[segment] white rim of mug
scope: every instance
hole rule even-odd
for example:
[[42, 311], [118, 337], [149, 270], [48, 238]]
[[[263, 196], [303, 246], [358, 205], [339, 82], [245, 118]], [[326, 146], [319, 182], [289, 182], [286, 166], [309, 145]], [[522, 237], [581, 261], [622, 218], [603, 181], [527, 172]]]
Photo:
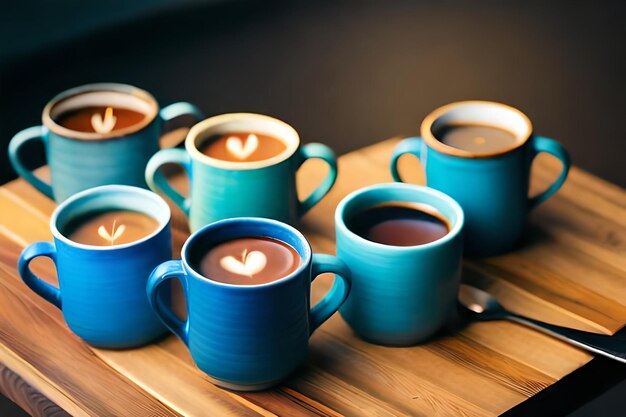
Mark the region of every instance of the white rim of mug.
[[[533, 130], [532, 123], [526, 114], [514, 107], [499, 102], [479, 100], [469, 100], [451, 103], [437, 108], [426, 116], [421, 124], [420, 131], [422, 137], [428, 146], [442, 153], [449, 155], [465, 158], [488, 158], [503, 155], [521, 147], [528, 141], [532, 134]], [[496, 106], [513, 113], [521, 118], [526, 126], [526, 132], [522, 135], [518, 135], [511, 131], [516, 136], [517, 142], [513, 145], [505, 149], [490, 152], [480, 153], [465, 150], [450, 146], [445, 144], [436, 138], [432, 130], [433, 125], [443, 116], [447, 114], [452, 110], [469, 105], [490, 106]]]
[[[312, 262], [313, 252], [310, 243], [302, 233], [292, 226], [282, 222], [273, 219], [256, 217], [239, 217], [220, 220], [207, 225], [193, 233], [185, 242], [181, 250], [181, 258], [185, 271], [189, 271], [194, 277], [201, 280], [208, 281], [212, 284], [230, 288], [237, 288], [243, 290], [251, 290], [275, 285], [279, 285], [294, 278], [298, 274], [302, 273], [309, 263]], [[198, 234], [205, 233], [205, 229], [210, 229], [230, 223], [234, 223], [242, 221], [252, 221], [269, 224], [286, 229], [295, 235], [305, 244], [306, 257], [303, 257], [298, 253], [301, 257], [300, 265], [293, 271], [289, 274], [276, 280], [262, 284], [244, 285], [231, 284], [217, 281], [202, 275], [191, 266], [187, 258], [187, 248], [190, 243]], [[280, 239], [269, 236], [254, 235], [252, 234], [246, 237], [268, 237], [282, 242], [288, 245], [290, 244]]]
[[[163, 231], [170, 223], [171, 219], [171, 211], [167, 203], [158, 195], [150, 191], [138, 187], [123, 185], [103, 185], [82, 191], [75, 194], [60, 204], [54, 211], [50, 219], [50, 229], [54, 238], [59, 240], [70, 246], [82, 249], [96, 251], [110, 251], [123, 249], [138, 245], [153, 238]], [[140, 194], [145, 198], [149, 198], [162, 208], [165, 215], [165, 219], [159, 219], [143, 211], [140, 212], [153, 218], [159, 222], [159, 226], [151, 233], [140, 239], [130, 242], [122, 244], [105, 246], [91, 245], [75, 242], [70, 239], [61, 233], [57, 226], [57, 221], [60, 214], [69, 205], [80, 199], [96, 194], [108, 193], [109, 192], [120, 192]], [[139, 211], [134, 208], [124, 208], [131, 211]]]
[[[144, 90], [130, 85], [118, 83], [94, 83], [80, 86], [69, 89], [55, 96], [45, 107], [42, 114], [42, 122], [45, 127], [54, 133], [67, 138], [87, 141], [92, 140], [96, 140], [117, 139], [138, 132], [150, 124], [157, 116], [159, 111], [159, 107], [157, 101], [151, 94]], [[144, 114], [144, 119], [140, 122], [122, 129], [115, 129], [107, 133], [85, 132], [78, 131], [66, 128], [55, 121], [52, 114], [56, 106], [75, 97], [90, 93], [99, 93], [97, 92], [110, 93], [117, 93], [134, 97], [143, 101], [148, 105], [149, 111]]]
[[[424, 250], [444, 244], [456, 237], [461, 231], [464, 225], [464, 213], [458, 202], [446, 194], [442, 192], [429, 187], [413, 184], [393, 182], [395, 183], [382, 183], [369, 186], [353, 191], [342, 199], [336, 208], [334, 217], [335, 223], [340, 230], [361, 244], [374, 249], [410, 252], [418, 250]], [[457, 217], [456, 221], [445, 236], [431, 242], [419, 245], [403, 246], [389, 245], [376, 242], [366, 239], [350, 230], [346, 225], [343, 218], [347, 204], [360, 195], [369, 192], [383, 189], [403, 189], [410, 190], [419, 194], [428, 194], [440, 199], [450, 206], [451, 206]], [[446, 216], [438, 209], [433, 207], [448, 223], [452, 223], [450, 219]], [[399, 199], [387, 200], [390, 201], [407, 201]], [[410, 201], [412, 204], [416, 201]]]
[[[296, 130], [290, 125], [278, 119], [265, 115], [253, 113], [229, 113], [211, 117], [200, 122], [193, 126], [188, 133], [185, 142], [185, 146], [187, 151], [192, 158], [218, 168], [232, 170], [250, 170], [268, 167], [280, 163], [292, 156], [297, 150], [300, 144], [300, 139]], [[211, 131], [226, 123], [244, 119], [251, 120], [258, 120], [262, 122], [274, 124], [287, 132], [290, 138], [281, 135], [269, 134], [280, 140], [286, 145], [286, 149], [279, 154], [267, 159], [258, 161], [242, 162], [227, 161], [211, 157], [203, 153], [197, 148], [196, 143], [199, 140], [205, 139], [213, 134], [225, 134], [229, 131], [219, 132], [213, 132]]]

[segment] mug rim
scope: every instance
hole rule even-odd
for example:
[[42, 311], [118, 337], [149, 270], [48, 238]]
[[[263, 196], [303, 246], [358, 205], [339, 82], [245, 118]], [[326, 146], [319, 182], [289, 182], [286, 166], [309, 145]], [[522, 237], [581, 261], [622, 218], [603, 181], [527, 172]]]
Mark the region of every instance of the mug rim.
[[[64, 201], [54, 210], [49, 223], [50, 229], [55, 240], [59, 240], [68, 245], [76, 248], [93, 251], [112, 251], [124, 249], [138, 245], [150, 240], [159, 234], [170, 224], [171, 218], [171, 211], [167, 203], [158, 195], [150, 191], [137, 187], [125, 185], [111, 184], [90, 188], [77, 193], [73, 195]], [[70, 239], [61, 233], [57, 226], [57, 221], [60, 214], [71, 204], [81, 199], [91, 196], [111, 192], [116, 192], [142, 194], [143, 197], [152, 199], [161, 209], [165, 216], [163, 220], [154, 217], [143, 211], [141, 212], [154, 218], [159, 222], [159, 226], [151, 233], [138, 240], [118, 245], [102, 246], [85, 244], [76, 242]], [[127, 209], [136, 211], [136, 209]]]
[[[223, 169], [234, 170], [250, 170], [263, 168], [281, 163], [289, 158], [296, 152], [300, 145], [300, 137], [296, 130], [289, 124], [279, 119], [266, 115], [255, 113], [240, 112], [236, 113], [227, 113], [213, 116], [197, 123], [189, 131], [185, 140], [185, 147], [187, 151], [192, 158], [208, 165]], [[230, 121], [239, 119], [257, 119], [279, 125], [287, 130], [292, 136], [292, 140], [286, 144], [286, 149], [273, 157], [257, 161], [245, 162], [226, 161], [208, 156], [201, 152], [197, 147], [195, 141], [208, 130]]]
[[[117, 139], [133, 134], [143, 129], [155, 120], [159, 111], [159, 107], [155, 98], [145, 90], [128, 84], [104, 82], [105, 83], [92, 83], [79, 86], [68, 89], [54, 96], [45, 106], [42, 113], [42, 122], [44, 126], [52, 132], [60, 136], [70, 139], [90, 141], [98, 140]], [[146, 102], [150, 107], [150, 111], [145, 116], [143, 120], [133, 125], [106, 133], [88, 132], [83, 132], [69, 129], [59, 124], [51, 117], [51, 113], [54, 107], [65, 100], [87, 93], [100, 91], [105, 92], [114, 92], [133, 96]]]
[[[234, 288], [245, 291], [251, 291], [260, 288], [270, 287], [275, 285], [279, 285], [292, 280], [303, 272], [310, 265], [313, 254], [311, 246], [308, 240], [301, 232], [294, 227], [285, 223], [273, 219], [257, 217], [236, 217], [220, 220], [206, 225], [189, 236], [183, 245], [181, 252], [181, 259], [186, 273], [191, 274], [193, 277], [202, 281], [207, 281], [214, 285], [229, 288]], [[196, 239], [200, 234], [209, 233], [212, 228], [227, 226], [233, 223], [243, 223], [241, 222], [249, 223], [266, 224], [285, 229], [297, 237], [303, 244], [306, 257], [302, 257], [302, 261], [298, 267], [289, 274], [276, 280], [261, 284], [243, 285], [231, 284], [214, 280], [204, 276], [193, 268], [188, 261], [187, 251], [192, 241]], [[290, 244], [278, 238], [273, 238], [286, 244]], [[255, 237], [255, 234], [250, 237]]]
[[[466, 100], [451, 103], [438, 107], [427, 115], [423, 120], [420, 127], [420, 134], [428, 146], [444, 154], [458, 157], [479, 159], [499, 156], [513, 151], [521, 147], [527, 143], [533, 132], [533, 128], [532, 123], [527, 115], [520, 110], [512, 106], [500, 102], [484, 100]], [[504, 149], [483, 153], [474, 152], [461, 149], [445, 144], [437, 139], [432, 132], [432, 127], [437, 120], [452, 110], [469, 105], [496, 106], [520, 116], [527, 129], [527, 133], [521, 137], [517, 135], [517, 140], [515, 144]]]
[[[405, 252], [409, 252], [425, 250], [443, 245], [455, 238], [461, 233], [465, 222], [465, 218], [463, 210], [459, 203], [447, 194], [432, 188], [425, 186], [413, 184], [393, 182], [394, 183], [380, 183], [360, 188], [348, 194], [341, 200], [336, 209], [334, 219], [336, 227], [345, 235], [356, 241], [360, 244], [373, 249], [389, 251]], [[452, 226], [446, 235], [434, 241], [423, 244], [407, 246], [400, 246], [383, 244], [366, 239], [355, 233], [347, 227], [344, 221], [346, 206], [357, 197], [363, 194], [370, 192], [385, 189], [402, 189], [409, 190], [418, 194], [428, 194], [441, 200], [452, 208], [457, 217], [455, 224]], [[441, 213], [449, 223], [451, 220]]]

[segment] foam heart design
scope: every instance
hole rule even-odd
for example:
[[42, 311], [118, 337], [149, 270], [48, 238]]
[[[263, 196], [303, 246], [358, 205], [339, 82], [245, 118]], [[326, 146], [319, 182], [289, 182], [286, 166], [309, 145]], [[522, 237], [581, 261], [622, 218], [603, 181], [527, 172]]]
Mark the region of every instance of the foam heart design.
[[251, 134], [246, 137], [245, 144], [243, 144], [241, 138], [235, 136], [231, 136], [227, 138], [226, 143], [226, 148], [232, 155], [241, 160], [245, 160], [257, 150], [259, 142], [258, 138], [255, 134]]
[[240, 260], [232, 256], [223, 257], [220, 261], [220, 265], [227, 271], [237, 274], [251, 277], [264, 269], [267, 263], [266, 255], [262, 252], [258, 251], [252, 251], [250, 252], [244, 251]]
[[110, 233], [106, 229], [104, 225], [102, 225], [98, 228], [98, 232], [99, 236], [108, 241], [113, 245], [117, 239], [121, 237], [124, 232], [126, 228], [123, 224], [116, 228], [116, 220], [114, 220]]
[[97, 133], [107, 133], [111, 132], [114, 128], [116, 124], [117, 118], [113, 114], [113, 110], [111, 107], [107, 107], [103, 118], [99, 113], [94, 113], [91, 118], [91, 122], [92, 126]]

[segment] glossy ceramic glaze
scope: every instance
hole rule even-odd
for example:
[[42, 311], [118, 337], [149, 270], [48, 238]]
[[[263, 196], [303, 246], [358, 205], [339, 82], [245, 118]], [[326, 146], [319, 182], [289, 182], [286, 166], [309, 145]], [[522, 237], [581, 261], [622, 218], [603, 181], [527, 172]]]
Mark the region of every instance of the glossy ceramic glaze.
[[[149, 275], [155, 266], [171, 258], [170, 210], [166, 203], [158, 196], [146, 190], [128, 186], [111, 185], [98, 187], [78, 193], [61, 204], [53, 213], [50, 224], [55, 243], [39, 242], [26, 247], [19, 260], [19, 272], [25, 283], [37, 294], [62, 310], [65, 321], [74, 333], [92, 345], [104, 348], [127, 348], [146, 344], [164, 335], [167, 331], [150, 307], [145, 292], [145, 286]], [[73, 217], [90, 211], [108, 208], [140, 211], [157, 219], [159, 223], [159, 228], [143, 239], [127, 244], [112, 246], [93, 246], [75, 243], [61, 234], [60, 229]], [[29, 262], [39, 256], [48, 257], [54, 261], [57, 271], [59, 288], [41, 280], [30, 271]], [[163, 291], [164, 297], [168, 297], [167, 291]]]
[[[144, 177], [145, 167], [150, 157], [158, 151], [163, 122], [185, 115], [190, 115], [198, 121], [204, 117], [195, 106], [188, 103], [176, 103], [159, 110], [156, 102], [152, 96], [143, 90], [124, 84], [104, 83], [87, 85], [66, 91], [53, 99], [45, 108], [43, 114], [43, 125], [29, 128], [17, 133], [9, 145], [9, 158], [17, 173], [47, 196], [61, 202], [76, 192], [97, 186], [109, 184], [123, 184], [147, 188]], [[132, 100], [145, 109], [146, 119], [135, 126], [106, 134], [91, 133], [71, 131], [59, 125], [54, 121], [56, 108], [66, 101], [95, 92], [110, 92], [130, 96]], [[47, 183], [35, 175], [22, 164], [19, 150], [24, 144], [35, 140], [42, 141], [46, 150], [47, 161], [51, 171], [51, 182]]]
[[[220, 221], [206, 226], [192, 235], [182, 248], [182, 260], [171, 260], [156, 268], [148, 280], [147, 291], [151, 304], [163, 321], [187, 346], [197, 366], [208, 375], [215, 384], [235, 390], [259, 390], [275, 385], [295, 370], [306, 357], [310, 334], [334, 313], [343, 304], [350, 290], [350, 272], [340, 260], [330, 255], [312, 255], [310, 245], [302, 234], [290, 226], [274, 220], [255, 218], [238, 218]], [[248, 286], [238, 286], [213, 281], [202, 276], [191, 265], [198, 262], [199, 255], [219, 243], [236, 237], [263, 236], [281, 240], [294, 247], [302, 258], [300, 266], [292, 274], [271, 283]], [[172, 278], [180, 279], [187, 299], [187, 321], [181, 321], [162, 301], [160, 284]], [[326, 272], [338, 274], [329, 293], [316, 306], [310, 307], [310, 288], [312, 280]]]
[[[162, 191], [184, 210], [189, 218], [190, 230], [195, 231], [211, 222], [227, 218], [251, 216], [270, 218], [293, 224], [305, 213], [324, 197], [333, 185], [337, 176], [336, 155], [326, 146], [317, 142], [301, 146], [298, 134], [291, 126], [271, 117], [254, 114], [241, 113], [217, 116], [203, 121], [192, 128], [186, 140], [186, 151], [178, 149], [168, 149], [158, 152], [150, 161], [146, 169], [146, 181], [153, 191]], [[229, 131], [248, 131], [265, 133], [283, 140], [286, 145], [285, 151], [273, 158], [256, 162], [229, 162], [208, 157], [197, 149], [205, 138], [214, 134]], [[297, 170], [309, 158], [319, 158], [329, 165], [329, 173], [318, 187], [303, 201], [298, 200], [295, 177]], [[190, 197], [185, 198], [171, 187], [158, 169], [166, 163], [176, 163], [182, 165], [190, 179]]]
[[[555, 193], [565, 181], [570, 165], [568, 154], [559, 143], [549, 138], [533, 135], [531, 123], [520, 111], [498, 103], [484, 102], [460, 102], [437, 110], [427, 117], [422, 125], [422, 137], [406, 138], [395, 148], [391, 162], [392, 177], [397, 181], [402, 181], [397, 168], [398, 159], [405, 154], [411, 154], [419, 158], [425, 170], [427, 185], [448, 194], [460, 203], [466, 213], [465, 250], [468, 255], [486, 256], [500, 254], [513, 249], [523, 235], [529, 211]], [[450, 119], [457, 117], [463, 122], [490, 123], [514, 131], [518, 138], [518, 144], [510, 149], [476, 157], [469, 152], [452, 148], [437, 141], [432, 133], [433, 126], [446, 117]], [[533, 159], [541, 152], [548, 152], [562, 161], [563, 169], [556, 181], [545, 191], [533, 198], [528, 197], [530, 170]]]
[[[337, 256], [348, 265], [352, 273], [353, 286], [347, 301], [340, 310], [341, 315], [359, 336], [373, 343], [398, 346], [411, 345], [425, 341], [444, 325], [455, 309], [460, 279], [462, 251], [462, 231], [464, 223], [463, 211], [455, 201], [441, 192], [425, 187], [407, 184], [390, 183], [376, 185], [352, 192], [340, 202], [335, 213]], [[429, 205], [444, 216], [450, 224], [450, 232], [440, 239], [424, 245], [403, 247], [384, 245], [367, 240], [349, 230], [344, 221], [354, 213], [388, 201], [403, 201]]]

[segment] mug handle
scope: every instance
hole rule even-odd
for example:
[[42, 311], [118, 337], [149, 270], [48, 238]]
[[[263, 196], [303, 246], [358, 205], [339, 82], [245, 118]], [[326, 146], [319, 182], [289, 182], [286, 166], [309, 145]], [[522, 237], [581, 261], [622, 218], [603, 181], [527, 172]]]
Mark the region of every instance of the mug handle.
[[191, 179], [191, 160], [186, 150], [177, 148], [170, 148], [160, 150], [150, 158], [146, 167], [145, 176], [146, 182], [151, 190], [155, 192], [160, 191], [171, 199], [185, 214], [188, 218], [191, 204], [190, 197], [185, 197], [173, 188], [169, 183], [165, 177], [159, 170], [162, 165], [169, 163], [175, 163], [181, 165], [184, 169], [189, 180]]
[[25, 284], [38, 295], [58, 308], [62, 310], [61, 290], [49, 283], [44, 281], [31, 272], [29, 265], [32, 260], [40, 256], [44, 256], [49, 258], [56, 264], [56, 249], [53, 243], [47, 242], [38, 242], [30, 245], [23, 250], [18, 261], [18, 270], [21, 277]]
[[539, 136], [533, 136], [531, 139], [531, 148], [533, 152], [532, 159], [534, 159], [539, 153], [544, 152], [551, 154], [560, 160], [562, 164], [562, 169], [557, 179], [543, 192], [533, 197], [529, 198], [529, 208], [532, 209], [545, 201], [549, 198], [562, 186], [566, 179], [570, 168], [570, 158], [564, 147], [558, 142], [550, 138]]
[[302, 216], [314, 206], [330, 191], [336, 180], [338, 172], [336, 157], [333, 151], [326, 145], [319, 143], [310, 143], [301, 147], [300, 152], [301, 156], [301, 160], [298, 166], [298, 170], [303, 165], [306, 160], [314, 158], [323, 160], [329, 166], [329, 171], [327, 175], [320, 184], [305, 200], [300, 202], [298, 208], [298, 216]]
[[335, 256], [323, 254], [314, 254], [312, 260], [312, 276], [311, 281], [313, 281], [320, 275], [324, 273], [336, 273], [334, 282], [332, 287], [323, 299], [310, 309], [310, 330], [309, 334], [312, 334], [316, 329], [333, 315], [338, 310], [348, 297], [351, 286], [351, 272], [345, 263]]
[[390, 163], [390, 168], [393, 179], [397, 182], [404, 182], [401, 177], [398, 168], [398, 162], [401, 156], [405, 154], [410, 154], [415, 156], [419, 159], [421, 159], [421, 151], [423, 140], [421, 137], [413, 137], [404, 139], [394, 148], [392, 156]]
[[204, 115], [197, 106], [187, 102], [177, 102], [169, 105], [161, 109], [159, 113], [160, 118], [164, 122], [168, 122], [180, 117], [188, 115], [192, 117], [196, 122], [203, 120], [205, 116]]
[[[177, 317], [171, 308], [164, 303], [162, 297], [159, 297], [159, 286], [167, 280], [176, 278], [181, 282], [185, 297], [188, 301], [188, 290], [187, 275], [183, 268], [182, 260], [170, 260], [161, 264], [154, 269], [148, 279], [146, 289], [149, 302], [152, 308], [163, 323], [187, 346], [188, 340], [189, 322], [188, 318], [184, 321]], [[187, 317], [189, 316], [187, 309]]]
[[48, 197], [52, 199], [54, 198], [52, 188], [50, 183], [46, 182], [37, 176], [23, 165], [19, 155], [20, 148], [26, 143], [31, 141], [38, 140], [42, 141], [45, 147], [47, 145], [47, 141], [46, 137], [47, 131], [43, 126], [34, 126], [21, 131], [14, 136], [10, 142], [8, 152], [9, 159], [16, 172], [23, 178], [38, 190]]

